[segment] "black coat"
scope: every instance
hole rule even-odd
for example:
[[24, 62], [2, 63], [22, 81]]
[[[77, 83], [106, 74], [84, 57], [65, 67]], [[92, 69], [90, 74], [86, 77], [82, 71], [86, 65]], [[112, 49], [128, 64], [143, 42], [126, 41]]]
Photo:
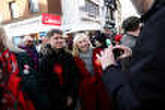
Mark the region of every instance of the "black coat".
[[[40, 73], [39, 78], [41, 86], [43, 88], [41, 91], [48, 93], [49, 101], [49, 102], [51, 105], [51, 109], [59, 110], [63, 110], [67, 107], [66, 106], [67, 97], [70, 96], [73, 98], [73, 101], [77, 99], [76, 98], [78, 94], [78, 74], [78, 70], [73, 58], [72, 55], [66, 52], [62, 49], [57, 53], [57, 52], [50, 48], [49, 48], [51, 52], [42, 57], [40, 64]], [[58, 67], [60, 64], [60, 70], [58, 70], [62, 72], [62, 80], [60, 80], [60, 78], [58, 74], [55, 70], [58, 64]], [[61, 82], [63, 83], [60, 83]]]
[[[28, 53], [22, 52], [18, 53], [15, 53], [16, 55], [19, 68], [19, 74], [21, 78], [21, 88], [19, 89], [22, 89], [23, 93], [26, 94], [25, 98], [30, 98], [33, 103], [36, 110], [47, 110], [48, 107], [46, 103], [45, 105], [47, 99], [47, 95], [40, 92], [39, 82], [37, 78], [37, 76], [39, 73], [33, 68], [34, 66], [32, 62], [33, 62], [31, 58], [26, 54]], [[25, 65], [29, 66], [28, 73], [25, 73]]]
[[137, 42], [137, 44], [133, 52], [133, 59], [128, 73], [124, 73], [112, 66], [107, 69], [106, 68], [105, 74], [103, 78], [105, 84], [108, 89], [109, 92], [113, 97], [118, 109], [123, 110], [158, 110], [161, 106], [163, 110], [165, 109], [165, 85], [164, 87], [165, 81], [165, 27], [165, 4], [156, 2], [152, 9], [147, 12], [143, 17], [144, 22], [144, 26], [139, 38]]

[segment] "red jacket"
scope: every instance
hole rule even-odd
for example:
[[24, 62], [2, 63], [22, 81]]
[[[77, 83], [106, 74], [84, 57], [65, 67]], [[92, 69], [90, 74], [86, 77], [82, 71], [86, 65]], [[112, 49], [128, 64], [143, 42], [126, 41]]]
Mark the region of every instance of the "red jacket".
[[20, 83], [21, 81], [21, 77], [19, 77], [19, 69], [18, 67], [16, 58], [14, 54], [12, 53], [7, 49], [3, 50], [5, 51], [1, 51], [0, 59], [1, 65], [0, 69], [3, 71], [1, 73], [2, 77], [0, 81], [0, 88], [2, 88], [2, 99], [0, 100], [2, 105], [0, 107], [1, 110], [6, 110], [10, 108], [12, 110], [35, 110], [33, 105], [31, 101], [24, 98], [24, 94], [21, 89]]
[[[92, 61], [95, 74], [94, 73], [93, 80], [96, 79], [94, 80], [99, 79], [100, 79], [102, 75], [102, 69], [100, 64], [98, 60], [97, 59], [96, 54], [99, 54], [100, 53], [102, 49], [101, 48], [97, 48], [93, 50]], [[85, 64], [82, 59], [78, 58], [80, 57], [75, 57], [75, 61], [80, 71], [80, 77], [81, 79], [90, 78], [92, 77], [87, 69], [86, 70]]]
[[80, 57], [75, 57], [75, 61], [80, 71], [80, 84], [79, 88], [82, 105], [83, 108], [81, 109], [88, 110], [96, 110], [97, 107], [97, 110], [111, 110], [112, 105], [111, 102], [111, 101], [104, 87], [103, 83], [101, 79], [102, 75], [102, 69], [100, 64], [98, 60], [97, 59], [96, 54], [100, 53], [102, 49], [100, 48], [96, 48], [98, 49], [94, 49], [93, 52], [92, 60], [94, 69], [94, 76], [91, 76], [91, 75], [85, 66], [85, 64], [82, 59], [78, 58]]

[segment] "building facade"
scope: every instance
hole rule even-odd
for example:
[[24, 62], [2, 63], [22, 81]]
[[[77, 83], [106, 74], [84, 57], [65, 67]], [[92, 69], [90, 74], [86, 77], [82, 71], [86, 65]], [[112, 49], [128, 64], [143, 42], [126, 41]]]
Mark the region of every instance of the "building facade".
[[63, 24], [62, 26], [65, 32], [68, 33], [76, 32], [80, 31], [89, 30], [100, 30], [102, 26], [105, 19], [104, 14], [105, 14], [104, 5], [104, 1], [102, 0], [67, 0], [62, 0], [62, 4], [63, 20]]
[[[114, 22], [113, 12], [115, 9], [114, 5], [110, 5], [117, 0], [1, 0], [0, 0], [0, 4], [4, 4], [0, 6], [0, 22], [5, 25], [5, 26], [7, 30], [10, 35], [8, 36], [18, 36], [25, 35], [29, 34], [46, 30], [46, 31], [53, 28], [53, 26], [48, 26], [43, 25], [43, 13], [54, 14], [62, 17], [61, 24], [62, 24], [61, 28], [65, 31], [63, 32], [69, 33], [86, 30], [102, 30], [104, 26], [112, 21]], [[108, 1], [109, 4], [106, 4], [106, 1]], [[47, 19], [46, 16], [45, 19]], [[57, 17], [52, 17], [55, 18]]]
[[[0, 16], [1, 22], [4, 26], [6, 30], [9, 35], [7, 36], [20, 36], [29, 34], [33, 34], [42, 31], [46, 30], [45, 31], [49, 30], [49, 28], [53, 28], [53, 25], [44, 25], [45, 20], [53, 22], [57, 22], [53, 19], [56, 17], [52, 16], [55, 15], [61, 16], [62, 15], [61, 8], [61, 0], [1, 0], [0, 3], [0, 4], [4, 4], [0, 6]], [[46, 14], [54, 14], [50, 17], [49, 15]], [[58, 27], [57, 25], [56, 27]], [[50, 18], [52, 19], [49, 19]]]
[[55, 13], [59, 15], [63, 14], [61, 12], [61, 0], [0, 0], [0, 13], [1, 23], [6, 24], [7, 24], [11, 22], [22, 20], [27, 19], [25, 18], [30, 18], [41, 14], [42, 13]]
[[61, 22], [61, 18], [60, 18], [62, 14], [61, 7], [61, 0], [0, 0], [0, 21], [1, 23], [4, 27], [6, 31], [8, 38], [8, 42], [12, 44], [14, 38], [21, 38], [22, 36], [29, 35], [33, 36], [37, 39], [40, 34], [41, 33], [46, 32], [50, 30], [50, 29], [59, 28], [60, 28]]

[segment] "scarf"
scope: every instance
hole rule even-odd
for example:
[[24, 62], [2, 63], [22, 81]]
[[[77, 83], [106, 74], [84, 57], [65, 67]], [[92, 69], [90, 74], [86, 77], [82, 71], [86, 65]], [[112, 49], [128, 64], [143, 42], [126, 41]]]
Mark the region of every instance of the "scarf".
[[79, 57], [84, 61], [86, 69], [90, 72], [93, 77], [94, 73], [94, 70], [92, 61], [93, 53], [93, 49], [89, 49], [88, 52], [84, 53], [80, 52], [80, 53]]

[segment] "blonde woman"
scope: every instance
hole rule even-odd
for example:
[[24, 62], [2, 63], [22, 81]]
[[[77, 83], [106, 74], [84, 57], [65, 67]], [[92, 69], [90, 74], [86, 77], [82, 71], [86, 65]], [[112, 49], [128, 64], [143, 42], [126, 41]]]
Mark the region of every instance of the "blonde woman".
[[80, 34], [75, 35], [73, 42], [73, 55], [75, 58], [76, 63], [80, 71], [80, 83], [79, 87], [80, 97], [80, 102], [82, 110], [96, 110], [97, 107], [97, 110], [111, 110], [111, 105], [110, 100], [107, 95], [106, 90], [105, 92], [104, 86], [101, 80], [96, 76], [98, 76], [94, 67], [94, 61], [95, 63], [96, 59], [94, 59], [94, 54], [93, 49], [90, 42], [89, 38], [86, 34], [82, 33], [78, 33]]

